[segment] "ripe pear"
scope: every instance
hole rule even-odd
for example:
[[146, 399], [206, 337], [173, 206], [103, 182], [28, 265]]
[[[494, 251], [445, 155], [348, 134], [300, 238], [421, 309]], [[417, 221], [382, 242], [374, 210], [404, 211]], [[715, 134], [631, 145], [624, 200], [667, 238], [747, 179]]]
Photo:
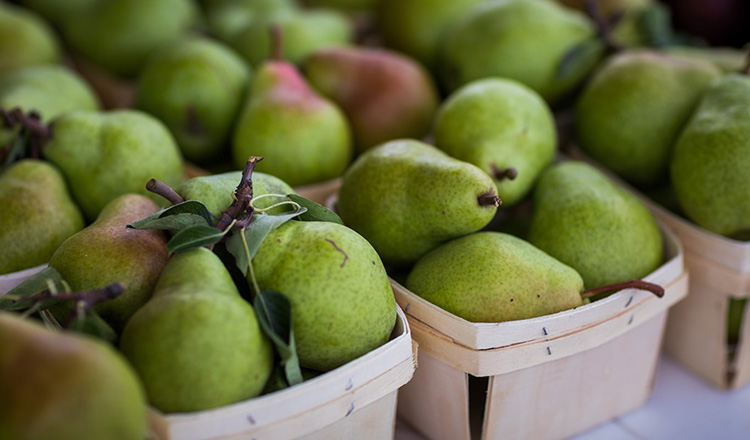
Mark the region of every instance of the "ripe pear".
[[33, 322], [9, 313], [0, 313], [0, 387], [3, 391], [3, 397], [0, 401], [0, 438], [19, 440], [61, 440], [90, 438], [103, 440], [130, 439], [142, 439], [147, 437], [147, 409], [143, 390], [132, 369], [117, 352], [103, 342], [79, 334], [54, 333]]
[[450, 26], [459, 19], [485, 0], [379, 0], [374, 7], [378, 21], [379, 29], [386, 46], [397, 50], [418, 60], [432, 70], [438, 67], [438, 52], [442, 42], [443, 35]]
[[125, 228], [127, 224], [150, 215], [160, 209], [153, 201], [143, 195], [127, 194], [116, 198], [106, 205], [94, 223], [63, 242], [50, 259], [50, 266], [56, 269], [75, 291], [86, 291], [117, 283], [123, 283], [126, 289], [121, 295], [112, 300], [97, 305], [93, 308], [119, 333], [135, 311], [148, 301], [159, 277], [169, 259], [169, 253], [166, 249], [166, 237], [162, 230], [141, 230]]
[[18, 7], [3, 1], [0, 5], [0, 74], [19, 68], [36, 65], [58, 63], [60, 56], [60, 49], [56, 36], [48, 24], [36, 14], [24, 8]]
[[583, 280], [576, 271], [523, 240], [507, 234], [495, 232], [480, 232], [455, 239], [436, 248], [418, 261], [407, 278], [406, 287], [419, 296], [451, 313], [473, 322], [500, 322], [531, 318], [554, 313], [582, 305]]
[[714, 233], [737, 239], [750, 240], [750, 176], [750, 128], [747, 124], [750, 113], [750, 76], [736, 74], [724, 77], [713, 82], [706, 91], [698, 107], [677, 140], [671, 161], [671, 179], [675, 192], [685, 214], [700, 226]]
[[232, 51], [221, 44], [204, 38], [195, 38], [181, 41], [157, 53], [141, 72], [138, 83], [136, 102], [137, 107], [155, 116], [164, 122], [175, 137], [185, 157], [191, 161], [201, 163], [215, 158], [223, 153], [222, 148], [229, 137], [234, 123], [239, 113], [246, 87], [251, 73], [243, 60]]
[[76, 112], [68, 113], [55, 120], [51, 137], [43, 150], [44, 156], [61, 169], [69, 184], [74, 197], [88, 219], [94, 220], [108, 202], [120, 195], [128, 193], [137, 193], [150, 196], [155, 200], [162, 201], [144, 188], [150, 178], [156, 178], [171, 186], [175, 186], [182, 181], [183, 173], [181, 156], [179, 150], [167, 128], [158, 120], [142, 112], [130, 110], [117, 110], [109, 112]]
[[198, 11], [192, 0], [104, 0], [95, 2], [64, 19], [61, 28], [66, 41], [73, 51], [115, 75], [133, 78], [138, 73], [150, 55], [162, 47], [180, 39], [196, 21]]
[[587, 66], [562, 79], [558, 78], [558, 69], [564, 56], [581, 42], [594, 38], [595, 32], [593, 24], [580, 12], [568, 9], [549, 0], [509, 0], [489, 2], [474, 9], [453, 26], [445, 35], [441, 51], [441, 78], [446, 88], [453, 90], [460, 86], [477, 79], [498, 76], [517, 80], [532, 88], [549, 102], [554, 103], [566, 95], [583, 80], [591, 66]]
[[361, 152], [385, 141], [402, 138], [423, 138], [430, 130], [439, 99], [435, 85], [429, 74], [416, 62], [395, 52], [379, 49], [338, 47], [323, 49], [312, 54], [307, 60], [304, 67], [305, 73], [313, 87], [340, 106], [350, 122], [357, 150]]
[[322, 182], [340, 176], [346, 168], [352, 156], [351, 136], [346, 118], [336, 105], [315, 93], [292, 64], [274, 60], [264, 64], [253, 78], [250, 94], [235, 129], [232, 148], [235, 167], [243, 168], [249, 156], [261, 156], [265, 159], [257, 166], [260, 171], [277, 176], [293, 186]]
[[401, 265], [412, 263], [444, 241], [479, 230], [488, 224], [495, 214], [499, 201], [492, 178], [474, 165], [452, 158], [436, 148], [415, 140], [397, 140], [386, 143], [367, 151], [356, 160], [343, 177], [337, 207], [338, 212], [345, 224], [367, 239], [386, 263]]
[[319, 10], [286, 11], [282, 13], [274, 14], [255, 20], [245, 29], [237, 34], [232, 44], [236, 51], [242, 56], [254, 67], [259, 67], [265, 61], [272, 57], [272, 47], [269, 29], [274, 25], [279, 27], [283, 36], [283, 49], [285, 56], [291, 63], [299, 64], [309, 55], [317, 50], [327, 47], [347, 45], [351, 43], [353, 38], [353, 31], [352, 26], [345, 16], [335, 10]]
[[585, 288], [593, 288], [634, 279], [640, 279], [656, 269], [662, 262], [663, 245], [660, 231], [651, 213], [634, 195], [618, 187], [599, 171], [584, 162], [571, 161], [554, 165], [542, 174], [534, 192], [534, 211], [528, 236], [528, 242], [574, 269], [583, 277]]
[[499, 197], [503, 200], [504, 206], [510, 206], [520, 201], [531, 189], [541, 171], [552, 163], [556, 152], [557, 139], [554, 118], [548, 104], [533, 90], [514, 80], [492, 78], [473, 82], [457, 90], [443, 103], [436, 118], [434, 132], [435, 145], [453, 157], [473, 164], [494, 177]]
[[166, 413], [198, 411], [222, 406], [251, 398], [260, 393], [272, 370], [273, 360], [271, 345], [262, 332], [253, 309], [240, 295], [229, 273], [217, 256], [206, 248], [196, 248], [175, 255], [165, 268], [157, 284], [152, 299], [133, 316], [127, 324], [121, 337], [120, 348], [139, 374], [151, 405]]
[[632, 183], [644, 186], [654, 185], [666, 177], [673, 146], [680, 132], [697, 105], [704, 91], [712, 80], [720, 75], [719, 70], [709, 62], [684, 58], [650, 51], [633, 51], [615, 55], [594, 76], [579, 99], [576, 109], [576, 126], [577, 138], [581, 146], [588, 154]]
[[[66, 113], [77, 110], [88, 111], [94, 111], [99, 109], [98, 101], [94, 93], [88, 84], [74, 72], [62, 66], [56, 65], [46, 65], [22, 68], [0, 76], [0, 108], [11, 109], [18, 107], [25, 112], [36, 111], [44, 124]], [[17, 133], [19, 129], [10, 129], [0, 124], [0, 145], [4, 145], [10, 142]]]
[[0, 274], [10, 273], [47, 263], [54, 252], [61, 243], [84, 227], [83, 215], [70, 196], [63, 176], [54, 166], [38, 160], [26, 159], [16, 163], [0, 175], [0, 229]]
[[[234, 199], [234, 194], [241, 180], [242, 170], [215, 175], [197, 177], [187, 180], [175, 189], [178, 194], [187, 200], [201, 201], [214, 216], [219, 217], [232, 203]], [[266, 194], [276, 194], [285, 195], [294, 193], [293, 189], [284, 181], [274, 176], [255, 171], [252, 175], [253, 192], [254, 198]], [[265, 198], [253, 203], [256, 208], [266, 208], [279, 201], [272, 198]], [[280, 208], [282, 213], [284, 208], [280, 207], [269, 211], [270, 214], [277, 214], [276, 210]]]
[[363, 237], [345, 226], [328, 222], [290, 221], [270, 233], [260, 247], [253, 261], [254, 271], [261, 290], [276, 290], [287, 296], [291, 303], [297, 351], [301, 366], [321, 371], [328, 371], [361, 356], [387, 342], [395, 323], [396, 307], [388, 277], [375, 250]]

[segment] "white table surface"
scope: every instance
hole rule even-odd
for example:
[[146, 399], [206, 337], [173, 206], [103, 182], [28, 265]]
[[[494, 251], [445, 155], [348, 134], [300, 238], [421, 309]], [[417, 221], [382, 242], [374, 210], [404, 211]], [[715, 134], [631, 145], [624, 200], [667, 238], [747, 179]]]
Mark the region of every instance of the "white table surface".
[[[750, 385], [734, 391], [719, 391], [710, 386], [667, 357], [662, 356], [657, 372], [654, 390], [648, 401], [643, 407], [574, 437], [568, 440], [750, 440]], [[425, 439], [403, 423], [397, 423], [395, 440], [423, 440]]]

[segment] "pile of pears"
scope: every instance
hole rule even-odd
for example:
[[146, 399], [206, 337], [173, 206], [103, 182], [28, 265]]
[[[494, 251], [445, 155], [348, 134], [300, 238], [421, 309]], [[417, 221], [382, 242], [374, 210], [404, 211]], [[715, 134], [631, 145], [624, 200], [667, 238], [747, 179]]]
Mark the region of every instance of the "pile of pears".
[[[342, 366], [389, 342], [397, 317], [391, 279], [456, 316], [476, 323], [526, 319], [581, 307], [624, 288], [647, 289], [661, 296], [663, 288], [640, 281], [665, 261], [662, 232], [645, 205], [595, 167], [560, 155], [574, 144], [606, 168], [708, 231], [737, 240], [750, 240], [750, 65], [739, 48], [711, 48], [670, 29], [666, 6], [650, 0], [163, 0], [23, 0], [0, 3], [0, 42], [0, 77], [0, 278], [33, 268], [38, 273], [0, 299], [0, 390], [0, 438], [145, 438], [148, 406], [164, 413], [186, 413], [218, 408], [291, 386]], [[332, 181], [341, 184], [330, 210], [297, 194]], [[109, 99], [122, 91], [127, 99]]]

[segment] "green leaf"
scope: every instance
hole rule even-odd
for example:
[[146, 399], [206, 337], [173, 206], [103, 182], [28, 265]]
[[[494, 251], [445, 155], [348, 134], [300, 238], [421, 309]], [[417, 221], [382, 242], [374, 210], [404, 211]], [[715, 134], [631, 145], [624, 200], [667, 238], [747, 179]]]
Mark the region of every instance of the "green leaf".
[[10, 167], [14, 163], [19, 160], [24, 156], [27, 146], [27, 139], [25, 135], [18, 130], [14, 135], [15, 136], [10, 144], [10, 150], [8, 151], [3, 164], [2, 165], [3, 169]]
[[292, 307], [285, 295], [277, 291], [269, 290], [260, 292], [254, 299], [254, 306], [260, 326], [273, 343], [281, 359], [281, 364], [284, 369], [286, 379], [290, 386], [300, 384], [303, 380], [296, 349], [292, 317]]
[[[67, 284], [57, 270], [51, 267], [47, 267], [29, 278], [2, 296], [0, 296], [0, 310], [12, 311], [16, 311], [28, 309], [34, 305], [34, 301], [18, 301], [18, 299], [31, 297], [42, 294], [51, 287], [56, 290], [62, 292], [69, 290]], [[46, 308], [55, 303], [55, 301], [49, 300], [53, 304], [46, 304]]]
[[640, 13], [637, 20], [637, 29], [642, 35], [648, 46], [653, 47], [663, 47], [680, 43], [680, 40], [673, 30], [671, 22], [670, 11], [665, 5], [654, 3], [644, 8]]
[[[283, 214], [271, 215], [261, 212], [254, 212], [250, 222], [247, 227], [234, 232], [227, 241], [226, 246], [228, 251], [234, 256], [237, 266], [243, 274], [247, 274], [249, 268], [248, 253], [252, 259], [261, 245], [270, 232], [295, 217], [304, 214], [308, 209], [304, 207], [300, 207], [297, 211]], [[244, 234], [245, 240], [247, 244], [247, 251], [245, 245], [240, 234]]]
[[557, 81], [564, 82], [577, 77], [592, 69], [605, 54], [606, 48], [603, 42], [597, 38], [585, 40], [570, 49], [562, 58], [558, 66], [556, 77]]
[[179, 253], [190, 249], [213, 245], [220, 241], [224, 235], [224, 232], [220, 231], [213, 227], [205, 225], [194, 225], [182, 230], [173, 236], [167, 244], [167, 250], [171, 253]]
[[197, 225], [206, 225], [211, 226], [213, 222], [211, 214], [202, 202], [192, 200], [188, 200], [165, 209], [144, 218], [131, 223], [127, 225], [128, 228], [141, 229], [158, 229], [181, 230]]
[[69, 330], [87, 334], [111, 343], [114, 343], [117, 339], [117, 334], [107, 322], [105, 322], [95, 310], [89, 309], [83, 317], [76, 318], [68, 327]]
[[306, 208], [307, 212], [299, 216], [299, 220], [306, 221], [319, 221], [337, 223], [343, 225], [344, 223], [338, 215], [324, 206], [303, 197], [296, 194], [289, 194], [286, 196], [301, 206]]

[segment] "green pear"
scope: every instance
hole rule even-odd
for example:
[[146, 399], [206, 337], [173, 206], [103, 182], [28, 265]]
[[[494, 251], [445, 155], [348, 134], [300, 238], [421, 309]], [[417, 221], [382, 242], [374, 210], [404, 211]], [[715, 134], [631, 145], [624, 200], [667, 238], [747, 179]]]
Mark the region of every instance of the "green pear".
[[0, 313], [0, 387], [3, 391], [3, 397], [0, 401], [0, 438], [19, 440], [50, 440], [89, 439], [110, 440], [146, 438], [148, 432], [146, 403], [143, 390], [132, 369], [117, 352], [105, 343], [80, 334], [54, 333], [33, 322], [9, 313]]
[[233, 136], [233, 156], [235, 167], [243, 168], [249, 156], [261, 156], [265, 159], [257, 166], [260, 171], [277, 176], [292, 186], [304, 185], [329, 180], [340, 176], [346, 168], [351, 158], [353, 149], [348, 124], [345, 117], [338, 107], [312, 90], [294, 66], [289, 63], [280, 61], [269, 61], [262, 66], [253, 79], [249, 98], [242, 112]]
[[[623, 13], [631, 9], [638, 9], [643, 8], [651, 4], [653, 0], [596, 0], [595, 3], [605, 18], [611, 18]], [[585, 12], [587, 0], [556, 0], [560, 3], [566, 6]]]
[[668, 46], [662, 49], [667, 53], [685, 58], [692, 58], [707, 61], [712, 63], [724, 73], [735, 73], [742, 70], [746, 62], [747, 54], [739, 49], [727, 47], [704, 47], [682, 46]]
[[94, 223], [63, 242], [50, 259], [50, 266], [56, 269], [68, 283], [74, 291], [86, 291], [117, 283], [125, 284], [125, 291], [115, 299], [97, 305], [93, 308], [119, 333], [129, 318], [150, 298], [157, 281], [170, 256], [166, 248], [166, 237], [162, 230], [141, 230], [125, 228], [127, 224], [150, 215], [160, 208], [144, 195], [128, 194], [118, 197], [107, 204]]
[[737, 239], [750, 240], [750, 175], [750, 128], [747, 123], [750, 113], [750, 77], [738, 74], [726, 76], [711, 83], [694, 114], [681, 133], [674, 149], [671, 165], [671, 180], [678, 199], [686, 215], [700, 226], [712, 232]]
[[62, 33], [71, 49], [102, 68], [119, 76], [131, 77], [136, 75], [145, 63], [150, 55], [162, 47], [180, 39], [196, 20], [198, 11], [192, 0], [102, 0], [94, 2], [87, 7], [65, 18], [62, 24]]
[[84, 228], [83, 215], [70, 196], [63, 176], [55, 167], [45, 162], [30, 159], [17, 162], [0, 175], [0, 232], [0, 274], [5, 274], [46, 264], [59, 245], [69, 237]]
[[56, 25], [60, 25], [64, 20], [73, 15], [85, 10], [95, 3], [103, 0], [67, 0], [63, 1], [57, 0], [21, 0], [20, 3], [24, 6], [36, 12], [50, 22]]
[[58, 41], [54, 33], [47, 23], [42, 20], [38, 15], [24, 8], [18, 7], [3, 1], [0, 5], [0, 74], [23, 67], [44, 64], [53, 64], [58, 62], [60, 58], [60, 50]]
[[345, 224], [366, 238], [386, 263], [400, 265], [412, 263], [444, 241], [476, 231], [487, 225], [493, 217], [499, 204], [495, 185], [491, 177], [473, 165], [450, 157], [438, 149], [415, 140], [395, 140], [367, 151], [356, 160], [343, 177], [338, 199], [337, 210]]
[[215, 158], [223, 153], [223, 147], [231, 133], [231, 129], [239, 113], [250, 72], [242, 59], [222, 44], [206, 39], [194, 38], [184, 40], [157, 53], [141, 72], [138, 83], [136, 102], [137, 107], [155, 116], [164, 122], [175, 137], [185, 157], [189, 160], [200, 163]]
[[707, 61], [694, 60], [648, 51], [634, 51], [619, 54], [611, 58], [596, 74], [588, 84], [578, 102], [576, 109], [576, 131], [579, 144], [588, 154], [632, 183], [646, 186], [655, 184], [666, 177], [673, 146], [680, 132], [694, 110], [708, 84], [719, 75], [719, 70]]
[[[44, 124], [66, 113], [77, 110], [88, 111], [94, 111], [99, 109], [98, 101], [94, 93], [88, 84], [74, 72], [62, 66], [54, 65], [34, 66], [15, 70], [0, 77], [0, 108], [11, 109], [18, 107], [25, 112], [36, 111]], [[6, 145], [18, 133], [18, 129], [10, 129], [0, 125], [0, 145]]]
[[367, 11], [374, 7], [378, 0], [307, 0], [305, 3], [315, 7], [333, 8], [345, 11]]
[[303, 11], [285, 11], [279, 14], [274, 14], [255, 20], [245, 29], [237, 34], [233, 41], [233, 46], [252, 66], [257, 67], [272, 56], [272, 46], [269, 30], [273, 25], [278, 26], [283, 36], [283, 49], [285, 57], [292, 63], [299, 64], [310, 54], [325, 47], [347, 45], [352, 42], [353, 34], [352, 26], [345, 16], [338, 12], [330, 10], [307, 10]]
[[432, 70], [438, 67], [438, 52], [442, 42], [443, 35], [450, 26], [459, 19], [485, 0], [379, 0], [375, 6], [375, 10], [380, 32], [386, 46], [392, 48], [415, 58]]
[[108, 202], [120, 195], [128, 193], [138, 193], [151, 196], [155, 200], [162, 201], [144, 188], [149, 179], [156, 178], [171, 186], [175, 186], [182, 181], [183, 173], [180, 152], [167, 128], [158, 120], [142, 112], [130, 110], [117, 110], [103, 113], [93, 112], [76, 112], [68, 113], [55, 120], [51, 137], [43, 150], [44, 156], [61, 169], [69, 184], [73, 195], [88, 219], [94, 220]]
[[340, 47], [323, 49], [312, 54], [304, 64], [306, 77], [317, 90], [340, 106], [349, 119], [357, 150], [361, 152], [385, 141], [402, 138], [422, 138], [429, 133], [439, 101], [437, 90], [431, 77], [418, 63], [395, 52], [379, 49], [355, 48]]
[[577, 69], [575, 73], [562, 78], [558, 76], [559, 66], [564, 56], [572, 49], [581, 43], [594, 37], [595, 33], [593, 24], [581, 13], [568, 9], [549, 0], [508, 0], [489, 2], [474, 9], [453, 26], [445, 35], [441, 49], [441, 74], [444, 85], [451, 90], [477, 79], [498, 76], [520, 81], [537, 92], [549, 102], [554, 103], [566, 95], [584, 79], [590, 67]]
[[453, 93], [442, 105], [435, 122], [434, 133], [435, 145], [453, 157], [474, 164], [495, 178], [498, 194], [505, 206], [513, 205], [522, 199], [531, 189], [541, 171], [552, 163], [556, 152], [557, 140], [554, 118], [548, 105], [535, 91], [514, 80], [492, 78], [472, 82]]
[[227, 43], [232, 43], [239, 34], [252, 25], [255, 21], [268, 19], [270, 17], [293, 12], [296, 7], [294, 0], [223, 0], [219, 1], [205, 2], [207, 9], [206, 15], [208, 28], [221, 40]]
[[[176, 192], [186, 200], [194, 200], [202, 202], [214, 216], [221, 217], [222, 212], [232, 204], [235, 192], [241, 180], [242, 170], [215, 175], [197, 177], [187, 180], [176, 188]], [[255, 171], [252, 175], [253, 192], [254, 198], [266, 194], [276, 194], [285, 195], [294, 193], [293, 189], [284, 181], [274, 176]], [[280, 200], [271, 198], [265, 198], [253, 203], [254, 207], [265, 209]], [[277, 214], [284, 211], [283, 207], [271, 209], [268, 214]]]
[[273, 360], [271, 345], [262, 332], [253, 309], [240, 295], [229, 273], [217, 256], [206, 248], [196, 248], [175, 255], [165, 268], [157, 284], [152, 299], [133, 316], [127, 324], [121, 337], [120, 348], [139, 374], [151, 405], [164, 412], [189, 412], [210, 409], [252, 398], [261, 392], [272, 370]]
[[396, 320], [396, 306], [388, 277], [376, 252], [367, 241], [351, 229], [335, 223], [290, 221], [270, 233], [263, 242], [253, 260], [253, 268], [261, 290], [276, 290], [286, 295], [292, 306], [292, 315], [297, 351], [301, 366], [322, 371], [328, 371], [361, 356], [387, 342]]
[[438, 247], [417, 261], [407, 279], [405, 287], [419, 296], [451, 313], [473, 322], [500, 322], [524, 319], [555, 313], [582, 305], [583, 280], [576, 271], [520, 238], [497, 232], [480, 232], [453, 240]]
[[635, 196], [614, 184], [602, 173], [586, 163], [571, 161], [554, 165], [542, 174], [534, 192], [534, 210], [528, 237], [528, 242], [574, 269], [583, 277], [585, 288], [593, 288], [634, 279], [640, 279], [655, 270], [662, 262], [663, 246], [659, 228], [650, 212]]

